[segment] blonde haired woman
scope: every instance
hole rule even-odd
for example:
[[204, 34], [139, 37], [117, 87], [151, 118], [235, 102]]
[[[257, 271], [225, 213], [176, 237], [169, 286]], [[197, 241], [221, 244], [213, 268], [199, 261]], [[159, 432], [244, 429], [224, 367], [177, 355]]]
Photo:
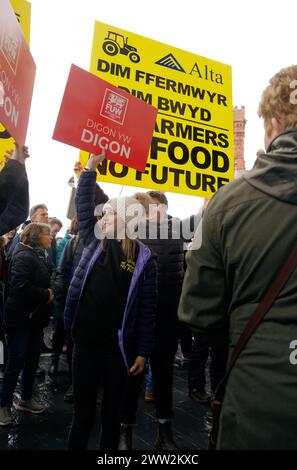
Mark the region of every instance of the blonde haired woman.
[[73, 359], [74, 415], [68, 443], [68, 449], [86, 449], [96, 413], [97, 391], [100, 383], [103, 389], [103, 397], [101, 411], [102, 434], [100, 446], [101, 450], [117, 450], [120, 430], [120, 413], [123, 390], [128, 376], [142, 373], [147, 358], [151, 353], [153, 345], [154, 327], [154, 317], [156, 309], [156, 290], [157, 278], [156, 265], [149, 249], [135, 239], [133, 228], [139, 214], [146, 212], [134, 197], [115, 198], [109, 200], [101, 189], [101, 201], [103, 205], [103, 216], [98, 223], [94, 214], [96, 179], [96, 167], [105, 155], [91, 157], [79, 180], [76, 199], [79, 234], [85, 245], [81, 260], [73, 276], [67, 298], [65, 312], [66, 329], [71, 330], [74, 342]]

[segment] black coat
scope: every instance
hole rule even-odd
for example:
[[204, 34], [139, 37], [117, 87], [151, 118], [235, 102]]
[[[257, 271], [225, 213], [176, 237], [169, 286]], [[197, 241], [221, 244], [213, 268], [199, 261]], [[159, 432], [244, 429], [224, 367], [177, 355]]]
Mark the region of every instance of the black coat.
[[0, 236], [15, 228], [26, 220], [29, 210], [29, 202], [28, 183], [25, 166], [14, 160], [10, 160], [5, 166], [2, 172], [0, 172]]
[[[139, 237], [142, 242], [148, 246], [153, 253], [157, 256], [158, 278], [158, 300], [160, 305], [167, 304], [172, 305], [173, 309], [177, 308], [181, 292], [184, 275], [184, 241], [180, 232], [180, 220], [169, 216], [160, 224], [156, 224], [146, 221], [145, 231], [141, 225], [139, 228]], [[148, 228], [150, 225], [150, 235]]]
[[49, 304], [47, 303], [49, 299], [50, 275], [48, 265], [43, 250], [36, 250], [26, 245], [19, 243], [15, 249], [13, 257], [9, 267], [9, 292], [8, 297], [5, 303], [4, 314], [4, 323], [6, 329], [15, 328], [42, 327], [46, 325], [48, 321], [49, 311]]

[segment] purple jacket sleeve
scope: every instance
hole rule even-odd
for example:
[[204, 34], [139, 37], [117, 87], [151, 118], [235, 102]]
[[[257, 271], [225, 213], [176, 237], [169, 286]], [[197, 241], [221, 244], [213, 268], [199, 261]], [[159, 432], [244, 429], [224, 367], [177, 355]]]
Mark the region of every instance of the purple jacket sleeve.
[[89, 244], [94, 238], [94, 230], [97, 220], [94, 214], [96, 205], [103, 204], [108, 201], [108, 197], [100, 187], [96, 183], [96, 171], [82, 171], [78, 184], [75, 201], [76, 205], [77, 216], [80, 238], [82, 239], [85, 246]]
[[155, 258], [150, 258], [144, 271], [144, 275], [142, 287], [142, 293], [140, 301], [140, 314], [138, 322], [138, 350], [137, 352], [139, 356], [148, 357], [152, 354], [155, 340], [155, 321], [157, 306], [157, 264]]

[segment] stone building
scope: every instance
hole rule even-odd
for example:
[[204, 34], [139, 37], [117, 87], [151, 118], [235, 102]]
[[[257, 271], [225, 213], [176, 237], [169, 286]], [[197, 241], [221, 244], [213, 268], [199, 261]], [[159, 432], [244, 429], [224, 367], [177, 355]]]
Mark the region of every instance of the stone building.
[[245, 127], [246, 123], [245, 114], [245, 106], [237, 107], [237, 106], [233, 108], [234, 130], [234, 156], [235, 172], [235, 176], [241, 173], [246, 170], [244, 156], [244, 147]]

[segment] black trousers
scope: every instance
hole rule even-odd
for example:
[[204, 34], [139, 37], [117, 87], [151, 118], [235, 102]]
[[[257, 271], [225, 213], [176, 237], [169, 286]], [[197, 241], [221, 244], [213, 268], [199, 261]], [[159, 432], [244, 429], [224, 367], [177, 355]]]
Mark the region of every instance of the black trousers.
[[66, 332], [64, 324], [64, 319], [58, 317], [54, 319], [54, 326], [52, 340], [52, 358], [57, 364], [62, 353], [66, 338]]
[[125, 386], [121, 412], [121, 422], [128, 424], [134, 424], [136, 420], [136, 416], [137, 412], [139, 395], [144, 376], [143, 373], [136, 376], [131, 375], [127, 376]]
[[83, 450], [87, 450], [89, 436], [93, 427], [96, 411], [97, 393], [99, 385], [102, 385], [103, 394], [101, 410], [101, 433], [100, 450], [116, 450], [118, 445], [120, 428], [122, 396], [127, 375], [127, 370], [125, 366], [119, 350], [115, 348], [114, 351], [108, 352], [102, 347], [96, 343], [84, 342], [74, 343], [73, 356], [73, 377], [74, 399], [74, 415], [69, 435], [68, 444], [68, 449], [72, 450], [76, 449]]
[[184, 358], [190, 359], [192, 348], [192, 331], [187, 327], [184, 324], [180, 323], [179, 326], [179, 337], [182, 354], [183, 354]]
[[[179, 330], [179, 324], [177, 316], [178, 301], [171, 303], [159, 303], [156, 319], [156, 334], [154, 351], [150, 359], [151, 363], [156, 413], [157, 419], [170, 419], [174, 416], [173, 409], [173, 400], [172, 396], [173, 390], [173, 376], [174, 360], [177, 349]], [[132, 424], [135, 423], [139, 392], [143, 377], [140, 377], [128, 377], [126, 383], [122, 409], [122, 423]]]
[[168, 330], [167, 334], [159, 333], [156, 340], [156, 344], [154, 352], [151, 358], [151, 364], [156, 413], [156, 417], [159, 419], [170, 419], [174, 416], [173, 409], [173, 376], [174, 360], [177, 348], [178, 340], [177, 330], [173, 331], [169, 329]]
[[212, 393], [215, 391], [220, 381], [224, 375], [226, 367], [228, 355], [228, 350], [227, 345], [219, 345], [211, 344], [207, 336], [202, 333], [194, 334], [194, 341], [192, 349], [192, 353], [190, 359], [188, 375], [188, 383], [189, 391], [196, 389], [202, 392], [205, 390], [206, 378], [206, 365], [210, 355], [209, 377]]
[[19, 375], [22, 370], [21, 399], [25, 401], [31, 399], [33, 393], [36, 371], [38, 366], [40, 355], [40, 350], [43, 338], [43, 328], [28, 329], [15, 329], [8, 331], [7, 338], [8, 338], [7, 355], [7, 359], [4, 374], [1, 393], [0, 406], [11, 406], [13, 401], [13, 396]]
[[52, 341], [52, 361], [58, 365], [59, 360], [63, 350], [63, 347], [66, 340], [67, 346], [67, 361], [70, 377], [72, 377], [72, 361], [73, 341], [70, 332], [68, 335], [65, 329], [64, 322], [64, 318], [55, 318], [54, 323], [54, 327]]
[[168, 301], [160, 301], [158, 305], [156, 320], [156, 341], [154, 351], [151, 358], [151, 364], [153, 383], [156, 412], [157, 419], [170, 419], [174, 416], [173, 409], [173, 376], [174, 360], [177, 349], [179, 333], [179, 328], [180, 324], [178, 320], [177, 313], [179, 297]]

